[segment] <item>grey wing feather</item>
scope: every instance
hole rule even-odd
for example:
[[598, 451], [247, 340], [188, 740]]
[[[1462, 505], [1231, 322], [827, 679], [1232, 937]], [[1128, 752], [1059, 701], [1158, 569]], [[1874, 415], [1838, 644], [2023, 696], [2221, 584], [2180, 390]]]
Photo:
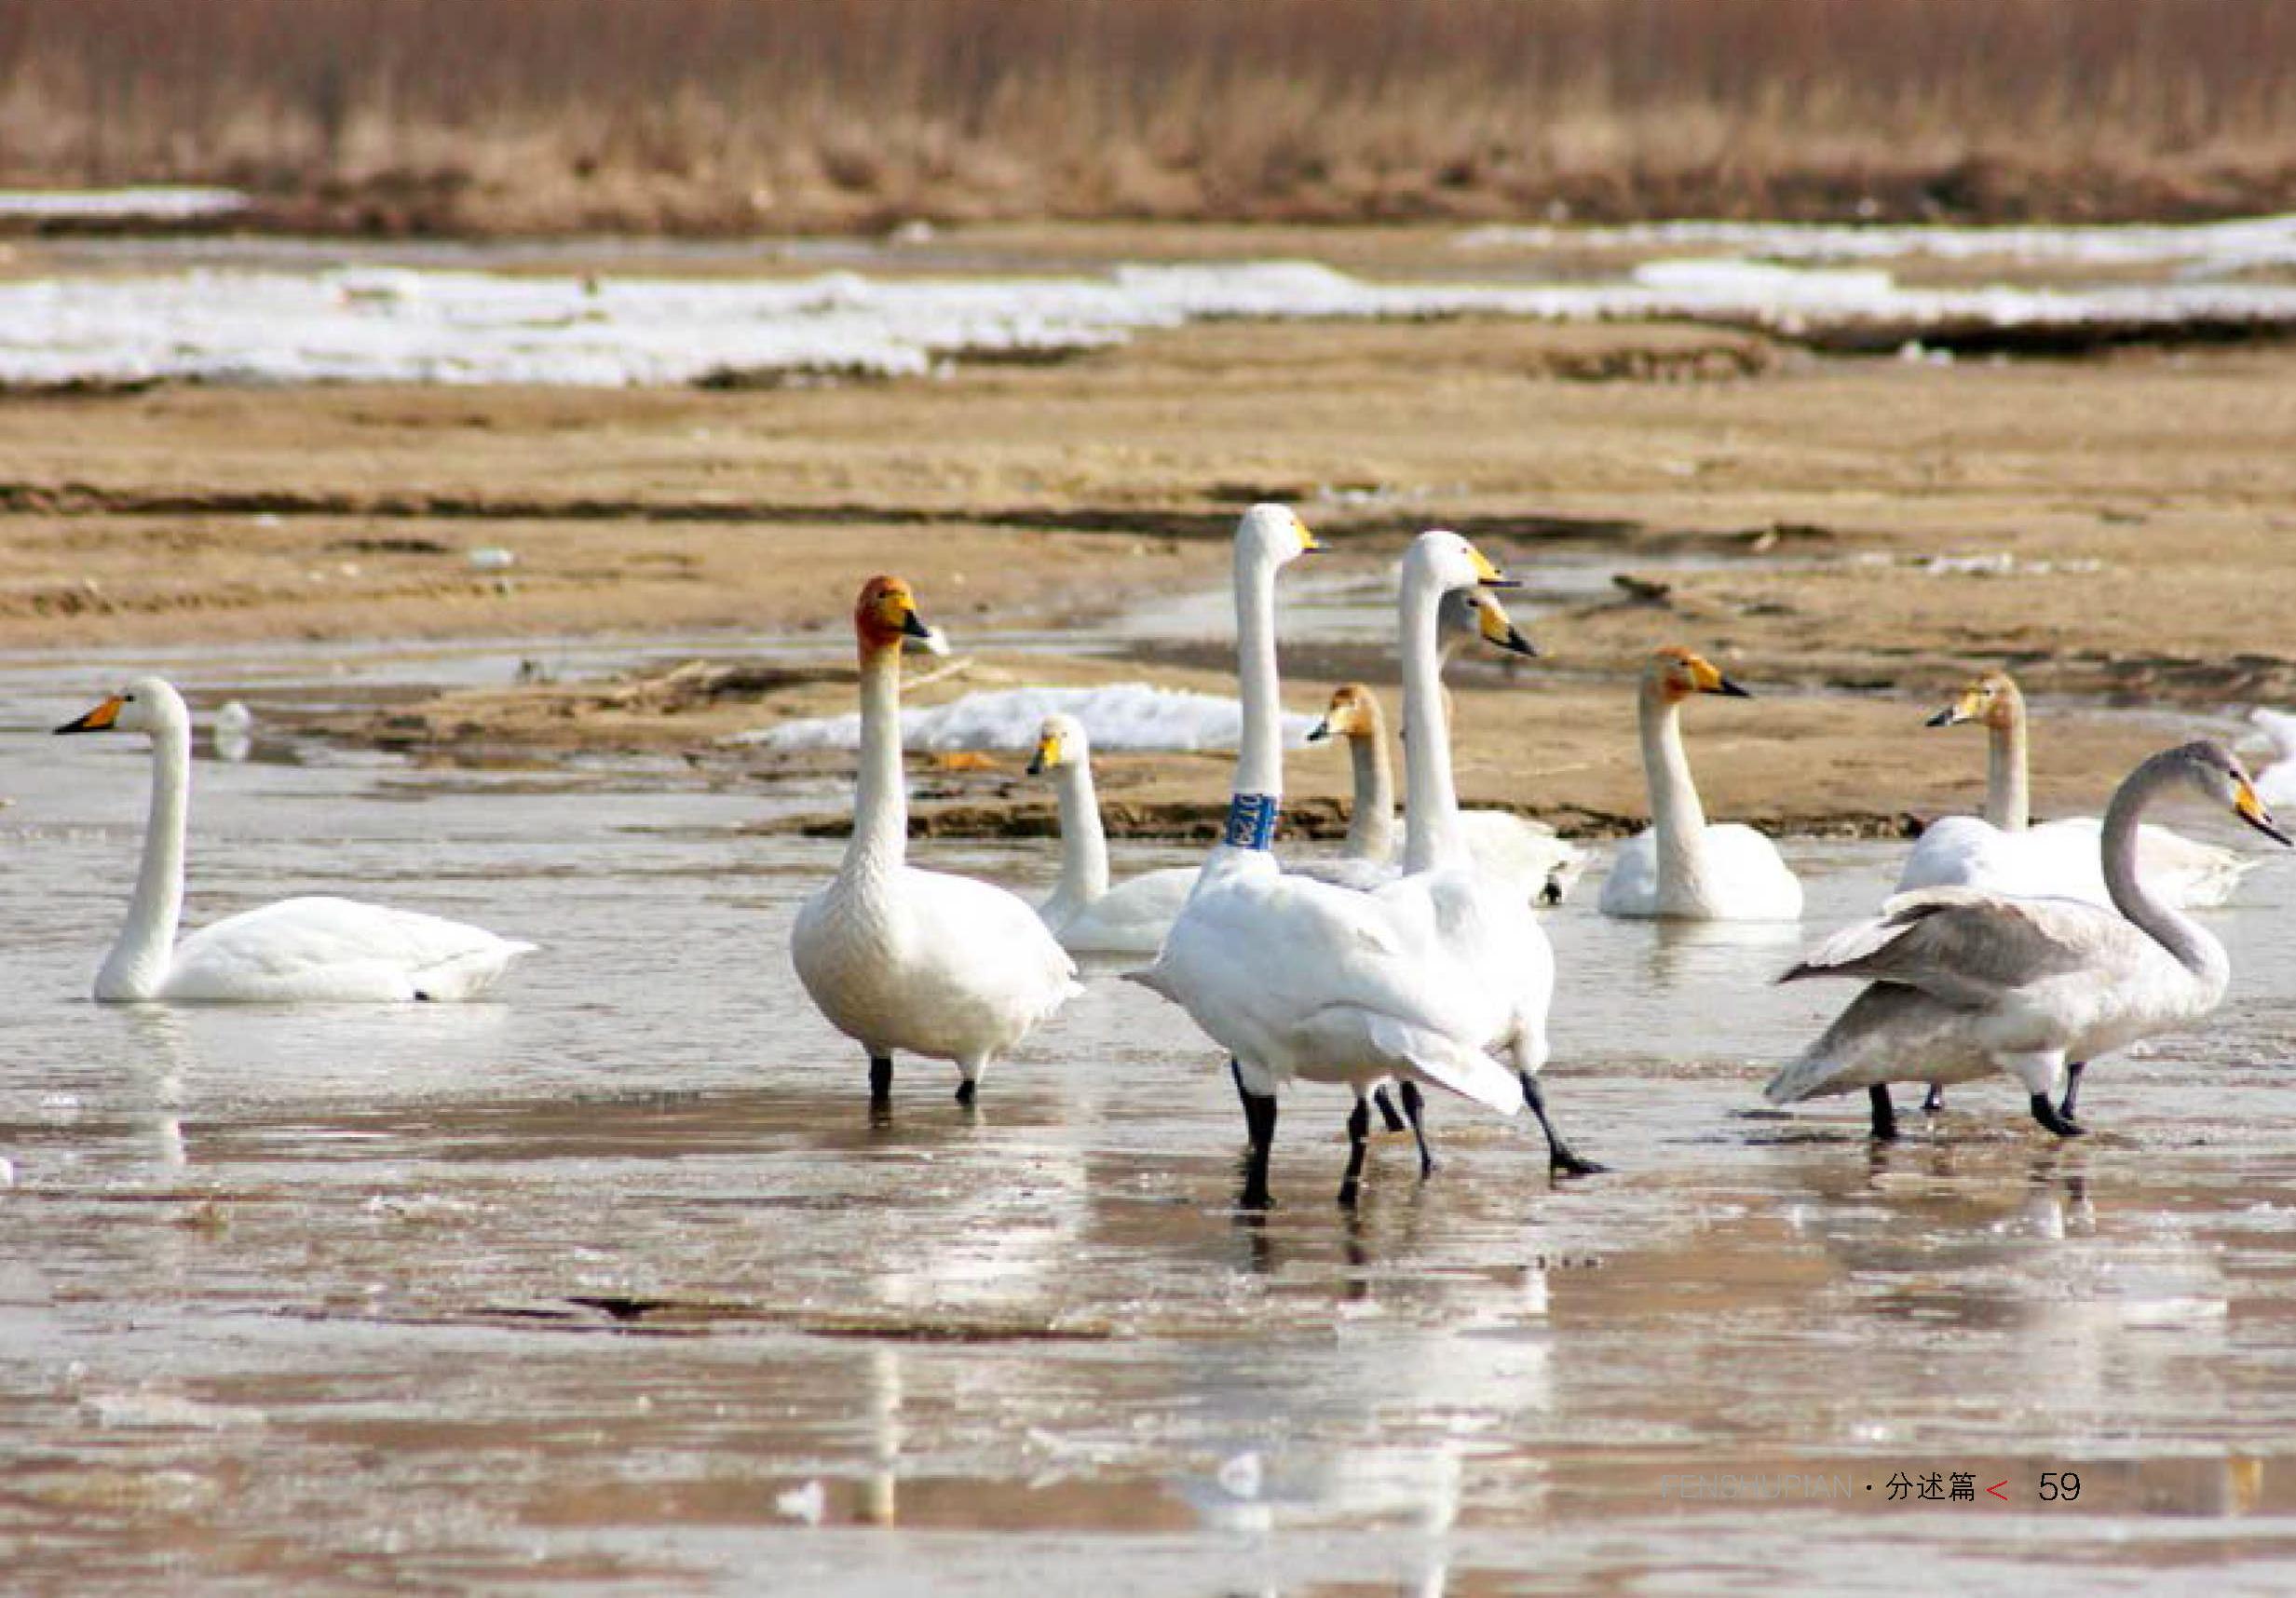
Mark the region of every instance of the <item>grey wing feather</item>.
[[1854, 977], [1922, 990], [1946, 1004], [1967, 1008], [1989, 1004], [2004, 992], [2050, 977], [2097, 966], [2133, 930], [2119, 915], [2072, 901], [2011, 898], [1965, 887], [1944, 887], [1897, 896], [1886, 902], [1883, 917], [1849, 928], [1822, 942], [1779, 980], [1789, 981], [1820, 976]]

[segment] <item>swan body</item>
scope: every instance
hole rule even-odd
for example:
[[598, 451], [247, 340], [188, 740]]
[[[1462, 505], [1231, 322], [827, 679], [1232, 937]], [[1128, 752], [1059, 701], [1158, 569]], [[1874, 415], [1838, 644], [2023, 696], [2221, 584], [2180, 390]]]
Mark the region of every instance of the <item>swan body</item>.
[[[1283, 506], [1256, 506], [1237, 529], [1235, 580], [1243, 730], [1228, 826], [1153, 965], [1132, 977], [1177, 1004], [1232, 1056], [1254, 1141], [1244, 1202], [1263, 1204], [1278, 1088], [1293, 1078], [1348, 1085], [1356, 1094], [1342, 1203], [1352, 1202], [1367, 1135], [1367, 1093], [1383, 1077], [1446, 1089], [1512, 1116], [1525, 1101], [1518, 1078], [1485, 1050], [1503, 1043], [1528, 1069], [1545, 1059], [1543, 986], [1552, 987], [1551, 956], [1528, 906], [1515, 901], [1515, 916], [1431, 826], [1412, 847], [1436, 856], [1431, 864], [1407, 857], [1406, 876], [1366, 894], [1284, 873], [1270, 849], [1282, 790], [1273, 612], [1273, 578], [1282, 565], [1316, 546], [1297, 518]], [[1434, 609], [1440, 590], [1499, 579], [1496, 569], [1454, 534], [1429, 534], [1414, 544], [1404, 569], [1406, 690], [1428, 766], [1446, 745], [1434, 659]]]
[[[1293, 870], [1366, 891], [1402, 874], [1396, 860], [1393, 779], [1383, 711], [1368, 685], [1349, 683], [1335, 690], [1325, 718], [1308, 734], [1310, 742], [1342, 738], [1351, 754], [1353, 780], [1349, 829], [1343, 852], [1337, 859], [1301, 863]], [[1516, 887], [1528, 901], [1558, 903], [1583, 866], [1582, 850], [1558, 836], [1551, 827], [1501, 810], [1459, 810], [1454, 820], [1468, 855], [1482, 873]]]
[[1689, 769], [1678, 729], [1681, 705], [1696, 693], [1751, 697], [1702, 657], [1683, 649], [1665, 649], [1654, 656], [1643, 677], [1638, 704], [1640, 737], [1654, 825], [1621, 845], [1603, 885], [1597, 908], [1613, 916], [1764, 921], [1799, 919], [1802, 906], [1802, 887], [1769, 837], [1745, 825], [1707, 823]]
[[970, 1104], [982, 1071], [1080, 992], [1073, 963], [1026, 902], [1006, 890], [973, 879], [914, 868], [905, 861], [907, 819], [899, 728], [899, 656], [904, 636], [934, 645], [939, 638], [918, 619], [908, 588], [897, 578], [878, 577], [864, 586], [854, 616], [861, 658], [862, 740], [854, 830], [837, 874], [803, 904], [793, 927], [790, 954], [802, 986], [831, 1024], [863, 1046], [871, 1060], [872, 1097], [880, 1104], [890, 1099], [892, 1058], [899, 1050], [951, 1061], [960, 1069], [958, 1100]]
[[535, 945], [437, 916], [326, 896], [298, 897], [229, 916], [176, 941], [181, 914], [188, 803], [190, 717], [180, 694], [163, 680], [144, 677], [58, 733], [143, 732], [152, 739], [155, 786], [143, 858], [126, 925], [96, 976], [93, 996], [106, 1002], [273, 1003], [455, 1001], [482, 997]]
[[2081, 1131], [2047, 1099], [2070, 1068], [2206, 1016], [2221, 1001], [2230, 965], [2219, 941], [2153, 894], [2143, 878], [2137, 833], [2141, 811], [2172, 786], [2192, 786], [2285, 845], [2235, 758], [2218, 743], [2199, 742], [2154, 754], [2121, 784], [2102, 826], [2101, 856], [2113, 909], [2065, 899], [2022, 899], [1969, 887], [1939, 887], [1895, 897], [1878, 919], [1854, 925], [1820, 943], [1781, 980], [1830, 976], [1866, 978], [1868, 985], [1815, 1043], [1768, 1084], [1765, 1096], [1777, 1104], [1866, 1088], [1874, 1092], [1876, 1134], [1889, 1136], [1885, 1085], [1901, 1079], [1947, 1084], [2003, 1071], [2025, 1083], [2038, 1121], [2063, 1136]]
[[[2030, 824], [2027, 712], [2022, 694], [2009, 675], [1994, 671], [1971, 683], [1953, 704], [1928, 720], [1933, 727], [1981, 722], [1989, 730], [1988, 793], [1983, 816], [1943, 818], [1924, 831], [1909, 854], [1897, 884], [1897, 893], [1941, 887], [1968, 887], [2017, 897], [2062, 897], [2110, 909], [2112, 904], [2101, 868], [2101, 820], [2092, 817], [2067, 819], [2036, 826]], [[2225, 903], [2254, 862], [2223, 848], [2192, 841], [2166, 828], [2145, 823], [2137, 831], [2137, 856], [2149, 887], [2165, 902], [2180, 909]]]
[[1062, 871], [1053, 893], [1038, 907], [1038, 914], [1061, 944], [1070, 952], [1154, 954], [1192, 891], [1198, 875], [1196, 868], [1171, 868], [1146, 873], [1111, 887], [1106, 837], [1093, 779], [1090, 739], [1081, 723], [1070, 715], [1055, 714], [1044, 720], [1029, 773], [1053, 772], [1057, 785], [1062, 846]]

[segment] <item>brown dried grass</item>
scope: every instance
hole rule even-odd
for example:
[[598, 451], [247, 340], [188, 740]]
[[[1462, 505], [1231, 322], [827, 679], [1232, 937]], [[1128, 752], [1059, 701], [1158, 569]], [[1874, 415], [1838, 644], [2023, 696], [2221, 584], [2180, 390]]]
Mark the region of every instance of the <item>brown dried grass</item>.
[[1370, 220], [1569, 211], [1579, 215], [2186, 216], [2286, 204], [2296, 191], [2296, 7], [2286, 0], [11, 0], [0, 9], [0, 182], [48, 183], [166, 180], [237, 183], [266, 196], [279, 221], [387, 230], [745, 229], [874, 224], [895, 217]]

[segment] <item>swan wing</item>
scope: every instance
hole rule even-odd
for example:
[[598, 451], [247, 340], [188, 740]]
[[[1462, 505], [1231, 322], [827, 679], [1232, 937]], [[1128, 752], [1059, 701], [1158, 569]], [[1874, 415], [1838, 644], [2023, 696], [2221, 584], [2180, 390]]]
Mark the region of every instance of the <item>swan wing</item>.
[[1322, 1076], [1412, 1074], [1511, 1114], [1521, 1103], [1520, 1088], [1498, 1063], [1481, 1055], [1476, 1021], [1461, 1016], [1473, 979], [1445, 964], [1433, 941], [1435, 911], [1424, 899], [1412, 905], [1280, 873], [1271, 868], [1207, 876], [1173, 928], [1154, 966], [1132, 978], [1182, 1005], [1205, 1032], [1232, 1053], [1285, 1076], [1304, 1070]]
[[326, 896], [290, 899], [224, 918], [184, 938], [174, 952], [163, 995], [171, 999], [342, 1002], [469, 999], [487, 992], [533, 944], [500, 938], [482, 928], [437, 916]]
[[1199, 873], [1196, 868], [1173, 868], [1147, 873], [1120, 884], [1066, 922], [1059, 929], [1059, 941], [1069, 950], [1079, 952], [1154, 954], [1191, 894]]
[[1741, 823], [1710, 824], [1705, 833], [1706, 874], [1718, 902], [1734, 918], [1790, 920], [1800, 918], [1803, 901], [1801, 886], [1769, 835]]
[[1648, 915], [1655, 913], [1658, 903], [1658, 877], [1655, 831], [1647, 829], [1620, 844], [1602, 886], [1597, 907], [1605, 914], [1616, 915]]
[[2116, 914], [2071, 900], [2022, 899], [1969, 888], [1938, 888], [1897, 896], [1887, 902], [1882, 917], [1854, 925], [1815, 945], [1781, 981], [1826, 976], [1855, 977], [1917, 989], [1948, 1005], [1969, 1009], [1992, 1004], [2009, 991], [2061, 975], [2119, 969], [2130, 955], [2129, 940], [2142, 936]]
[[937, 1007], [990, 1012], [1007, 1018], [1016, 1028], [1013, 1038], [1055, 1013], [1068, 998], [1080, 992], [1074, 961], [1027, 902], [1005, 888], [969, 877], [903, 867], [893, 887], [904, 923], [898, 958], [910, 981], [908, 1005], [926, 1013]]
[[1584, 862], [1582, 849], [1560, 837], [1552, 827], [1502, 810], [1473, 809], [1460, 811], [1456, 820], [1472, 858], [1484, 872], [1520, 886], [1527, 896], [1535, 896], [1553, 885], [1558, 892], [1572, 881]]

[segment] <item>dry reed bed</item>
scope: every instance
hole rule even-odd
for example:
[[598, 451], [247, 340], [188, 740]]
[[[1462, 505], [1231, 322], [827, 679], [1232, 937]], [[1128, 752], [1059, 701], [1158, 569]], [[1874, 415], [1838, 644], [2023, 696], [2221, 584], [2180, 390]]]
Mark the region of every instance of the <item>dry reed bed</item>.
[[875, 224], [904, 216], [1340, 220], [1542, 213], [2015, 217], [2194, 215], [2283, 206], [2296, 199], [2296, 6], [2281, 0], [14, 0], [0, 10], [0, 183], [216, 181], [252, 188], [273, 223], [393, 231], [510, 232], [602, 228], [704, 232]]

